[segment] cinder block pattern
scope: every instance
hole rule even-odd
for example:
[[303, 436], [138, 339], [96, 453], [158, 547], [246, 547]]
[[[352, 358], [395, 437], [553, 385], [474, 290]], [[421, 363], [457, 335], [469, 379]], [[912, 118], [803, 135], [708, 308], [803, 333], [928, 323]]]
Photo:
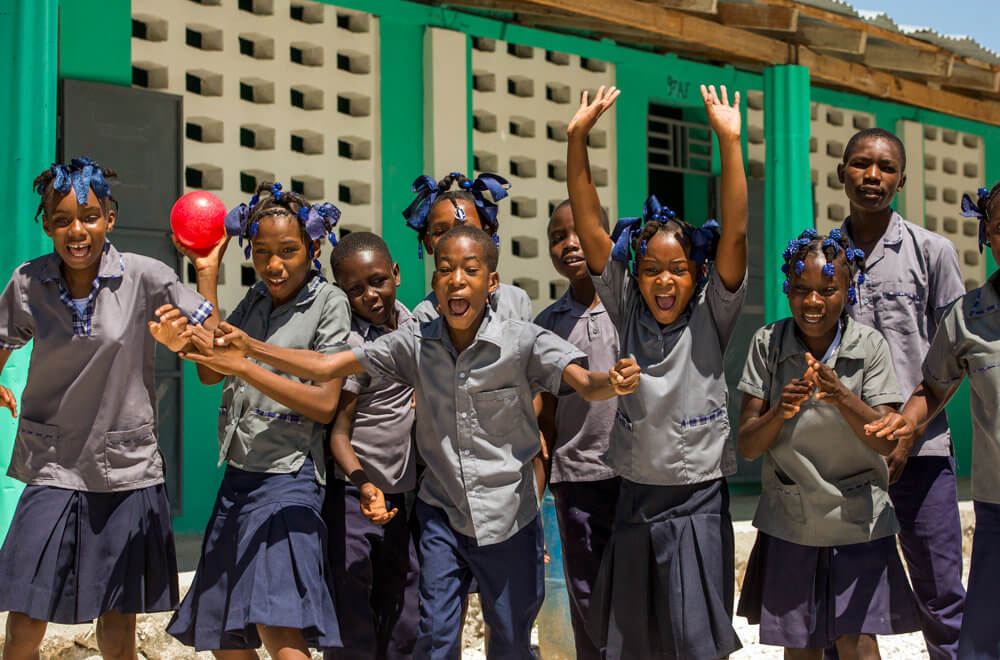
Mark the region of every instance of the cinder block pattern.
[[[566, 127], [576, 109], [583, 90], [595, 91], [599, 86], [615, 84], [614, 65], [576, 55], [474, 36], [472, 56], [473, 97], [473, 151], [476, 171], [493, 171], [509, 178], [513, 184], [511, 201], [501, 202], [501, 280], [523, 287], [528, 293], [536, 313], [561, 296], [569, 284], [554, 271], [548, 255], [547, 220], [555, 205], [566, 198]], [[614, 108], [605, 115], [590, 136], [590, 160], [598, 192], [613, 225], [617, 215], [617, 171]]]
[[[329, 200], [343, 209], [340, 232], [365, 229], [381, 232], [381, 165], [379, 161], [378, 18], [373, 15], [306, 0], [228, 0], [220, 2], [133, 0], [133, 84], [184, 96], [185, 125], [185, 190], [211, 189], [229, 208], [248, 199], [258, 182], [275, 178], [312, 200]], [[220, 305], [228, 314], [254, 281], [253, 271], [235, 242], [226, 253], [224, 269], [232, 273], [220, 287]], [[328, 248], [320, 261], [327, 262]]]
[[747, 90], [746, 95], [746, 107], [745, 126], [747, 133], [748, 150], [747, 157], [747, 170], [749, 178], [763, 179], [765, 175], [766, 149], [765, 136], [764, 101], [763, 90]]
[[810, 160], [814, 193], [814, 213], [816, 230], [824, 234], [840, 226], [850, 212], [843, 188], [837, 177], [837, 167], [842, 161], [844, 148], [851, 137], [858, 131], [875, 126], [875, 118], [873, 114], [855, 111], [824, 104], [811, 103], [811, 123]]
[[967, 193], [975, 199], [976, 189], [982, 185], [982, 173], [984, 169], [984, 144], [980, 136], [925, 124], [923, 128], [924, 222], [926, 228], [943, 235], [952, 241], [957, 251], [964, 281], [968, 290], [981, 286], [986, 278], [986, 257], [978, 250], [978, 221], [960, 216], [960, 201], [962, 194]]

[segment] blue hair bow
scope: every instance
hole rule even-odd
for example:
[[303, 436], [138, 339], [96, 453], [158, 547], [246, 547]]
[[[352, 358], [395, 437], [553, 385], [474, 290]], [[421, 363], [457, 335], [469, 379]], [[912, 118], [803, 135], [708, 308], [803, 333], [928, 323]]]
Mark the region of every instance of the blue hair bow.
[[[110, 195], [110, 187], [104, 176], [100, 167], [91, 159], [87, 157], [78, 157], [71, 160], [69, 165], [55, 163], [50, 167], [53, 175], [52, 185], [53, 189], [61, 194], [67, 194], [72, 187], [79, 205], [86, 204], [91, 189], [99, 200], [107, 199]], [[36, 189], [37, 194], [44, 194], [44, 185], [40, 184]]]
[[[472, 194], [477, 211], [484, 229], [489, 229], [495, 232], [498, 227], [497, 215], [498, 209], [496, 203], [507, 197], [510, 184], [508, 180], [496, 174], [482, 172], [475, 180], [462, 182], [461, 189]], [[414, 180], [410, 191], [418, 195], [402, 213], [407, 225], [420, 233], [426, 225], [427, 215], [442, 192], [433, 178], [428, 175], [421, 175]], [[452, 172], [452, 176], [457, 178], [462, 173]], [[491, 200], [485, 198], [486, 191], [490, 193]]]
[[720, 236], [720, 224], [714, 219], [710, 219], [700, 227], [694, 230], [692, 237], [692, 244], [690, 252], [690, 259], [699, 265], [715, 259], [715, 252]]
[[632, 249], [633, 237], [640, 232], [647, 223], [654, 220], [662, 222], [676, 218], [676, 214], [668, 207], [662, 205], [654, 194], [645, 201], [641, 217], [620, 218], [616, 224], [611, 236], [614, 245], [610, 256], [616, 261], [630, 263], [630, 272], [635, 273], [635, 256]]
[[979, 203], [973, 202], [972, 198], [967, 194], [963, 194], [961, 201], [961, 216], [970, 218], [974, 217], [979, 219], [978, 241], [980, 254], [985, 246], [990, 246], [986, 231], [986, 222], [987, 218], [985, 213], [979, 210], [979, 204], [989, 197], [989, 190], [985, 188], [979, 188], [977, 192]]

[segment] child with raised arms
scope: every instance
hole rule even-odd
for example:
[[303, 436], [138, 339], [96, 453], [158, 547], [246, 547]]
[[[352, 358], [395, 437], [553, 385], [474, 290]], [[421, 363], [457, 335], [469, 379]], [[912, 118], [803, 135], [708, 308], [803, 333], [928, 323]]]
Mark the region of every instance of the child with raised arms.
[[[5, 660], [37, 659], [48, 622], [75, 624], [97, 620], [97, 644], [104, 658], [135, 658], [135, 614], [174, 609], [178, 599], [177, 567], [162, 455], [158, 450], [153, 338], [147, 333], [147, 321], [163, 304], [176, 306], [167, 322], [154, 328], [160, 339], [176, 350], [187, 342], [178, 338], [188, 319], [214, 327], [218, 317], [211, 304], [179, 281], [174, 270], [161, 262], [136, 254], [118, 251], [107, 238], [114, 228], [118, 205], [108, 186], [116, 172], [82, 156], [44, 171], [35, 179], [43, 230], [52, 241], [52, 252], [19, 265], [0, 296], [0, 369], [13, 351], [34, 340], [8, 475], [25, 483], [0, 555], [0, 611], [9, 611], [3, 650]], [[18, 404], [10, 391], [0, 385], [0, 404], [17, 417]]]
[[[327, 529], [322, 517], [326, 477], [324, 444], [327, 424], [333, 419], [340, 391], [339, 379], [313, 384], [247, 361], [247, 368], [236, 377], [225, 377], [218, 425], [219, 463], [228, 463], [204, 538], [201, 556], [191, 587], [167, 630], [185, 644], [229, 660], [253, 659], [262, 642], [273, 659], [300, 660], [311, 657], [309, 647], [329, 649], [341, 645], [336, 613], [330, 591], [326, 555]], [[345, 294], [320, 276], [318, 259], [321, 241], [331, 233], [341, 213], [330, 203], [310, 205], [301, 195], [283, 190], [280, 183], [260, 185], [249, 204], [238, 205], [226, 217], [227, 234], [238, 237], [259, 278], [226, 321], [249, 336], [284, 347], [306, 349], [323, 355], [346, 349], [351, 312]], [[200, 266], [205, 272], [198, 285], [210, 300], [215, 300], [219, 255]], [[203, 382], [209, 384], [223, 380], [223, 374], [198, 365]], [[211, 350], [211, 333], [204, 329], [193, 335], [204, 349]]]
[[[959, 660], [985, 660], [1000, 657], [1000, 632], [996, 620], [996, 589], [1000, 581], [1000, 480], [1000, 417], [997, 413], [1000, 402], [1000, 313], [1000, 274], [994, 273], [984, 285], [966, 294], [945, 311], [922, 365], [923, 378], [899, 413], [891, 413], [867, 426], [867, 430], [877, 438], [898, 442], [913, 443], [922, 437], [967, 376], [971, 392], [970, 401], [973, 425], [972, 493], [976, 522], [964, 614], [957, 650]], [[979, 247], [989, 246], [995, 262], [1000, 262], [1000, 186], [1000, 182], [990, 190], [980, 188], [976, 202], [966, 195], [962, 199], [962, 216], [979, 219]]]
[[[496, 174], [482, 173], [474, 180], [459, 172], [452, 172], [438, 182], [428, 175], [419, 176], [413, 183], [412, 191], [418, 195], [403, 213], [407, 225], [418, 232], [418, 253], [433, 255], [438, 240], [453, 227], [461, 225], [476, 227], [487, 233], [499, 247], [499, 223], [497, 203], [506, 197], [510, 185], [508, 181]], [[530, 299], [521, 287], [500, 283], [496, 292], [492, 293], [489, 299], [493, 313], [501, 317], [530, 321], [533, 315]], [[439, 315], [439, 303], [433, 290], [414, 308], [413, 313], [418, 322], [428, 321]]]
[[[853, 319], [881, 331], [887, 341], [902, 394], [910, 393], [922, 378], [920, 366], [947, 307], [965, 293], [957, 252], [949, 239], [903, 219], [890, 205], [905, 183], [906, 152], [903, 143], [892, 133], [879, 128], [862, 129], [849, 140], [837, 172], [851, 211], [841, 229], [852, 246], [866, 253], [866, 281], [858, 289], [858, 304], [847, 307]], [[889, 492], [900, 525], [899, 540], [920, 610], [922, 632], [931, 659], [943, 660], [955, 657], [962, 620], [965, 592], [962, 582], [962, 536], [954, 458], [947, 417], [944, 413], [934, 418], [921, 437], [901, 439], [887, 458], [889, 469]]]
[[880, 658], [876, 636], [919, 630], [916, 604], [896, 548], [895, 535], [899, 527], [888, 493], [889, 475], [885, 458], [895, 447], [895, 442], [866, 435], [864, 426], [901, 403], [888, 344], [879, 332], [854, 320], [845, 309], [857, 301], [856, 279], [863, 282], [864, 253], [853, 249], [837, 229], [826, 238], [810, 228], [784, 250], [785, 289], [793, 316], [763, 327], [754, 335], [739, 388], [744, 393], [739, 432], [739, 451], [750, 461], [763, 456], [762, 491], [753, 523], [759, 532], [748, 562], [738, 612], [759, 626], [760, 642], [785, 647], [786, 659], [821, 659], [826, 648], [835, 646], [842, 660]]
[[620, 360], [610, 372], [596, 373], [581, 367], [584, 354], [557, 336], [530, 323], [493, 316], [487, 296], [496, 291], [498, 251], [491, 238], [479, 229], [460, 225], [445, 233], [435, 247], [434, 290], [442, 304], [443, 315], [428, 323], [409, 325], [344, 354], [318, 356], [310, 351], [289, 351], [231, 333], [217, 340], [230, 348], [219, 348], [210, 355], [189, 354], [189, 358], [220, 370], [241, 373], [258, 359], [301, 377], [324, 380], [365, 372], [415, 388], [417, 445], [426, 463], [415, 508], [420, 527], [420, 625], [413, 658], [457, 658], [459, 654], [461, 604], [473, 577], [479, 582], [485, 620], [492, 632], [488, 655], [492, 658], [532, 658], [530, 631], [543, 599], [542, 538], [531, 461], [538, 449], [538, 431], [532, 397], [541, 391], [558, 392], [563, 382], [590, 399], [603, 399], [636, 389], [639, 370], [632, 361]]
[[[616, 399], [589, 403], [574, 391], [563, 391], [557, 395], [543, 393], [539, 422], [551, 457], [549, 486], [554, 498], [562, 546], [563, 567], [570, 601], [571, 614], [577, 660], [601, 659], [600, 649], [592, 641], [586, 628], [591, 596], [605, 546], [611, 536], [620, 480], [601, 458], [606, 451], [617, 408]], [[549, 220], [547, 231], [550, 257], [555, 270], [569, 281], [569, 287], [562, 297], [539, 314], [534, 323], [554, 332], [584, 352], [592, 369], [603, 370], [614, 366], [618, 353], [618, 335], [591, 279], [575, 227], [570, 202], [566, 200], [557, 206]], [[608, 218], [601, 214], [602, 228], [608, 233]]]
[[591, 102], [586, 94], [568, 129], [568, 189], [575, 225], [598, 294], [619, 334], [619, 356], [633, 356], [642, 369], [641, 385], [635, 393], [620, 397], [606, 461], [622, 477], [613, 534], [605, 553], [590, 606], [594, 641], [606, 648], [607, 658], [670, 658], [701, 660], [724, 657], [741, 647], [731, 621], [734, 595], [734, 542], [726, 479], [737, 467], [730, 437], [723, 357], [745, 297], [747, 260], [747, 190], [740, 143], [741, 120], [738, 92], [731, 106], [724, 86], [719, 100], [714, 88], [701, 88], [709, 121], [718, 140], [721, 159], [722, 234], [713, 221], [695, 229], [651, 196], [639, 218], [620, 219], [610, 239], [601, 225], [601, 207], [589, 168], [586, 140], [591, 128], [620, 94], [615, 88], [600, 88]]
[[[330, 437], [330, 448], [339, 468], [328, 485], [325, 516], [330, 531], [329, 554], [344, 649], [331, 649], [324, 654], [329, 659], [402, 659], [411, 657], [417, 634], [419, 565], [408, 521], [408, 495], [416, 490], [416, 453], [412, 439], [414, 420], [411, 386], [358, 373], [345, 379]], [[351, 232], [332, 250], [331, 266], [334, 277], [347, 296], [353, 311], [348, 346], [359, 348], [381, 336], [416, 322], [405, 306], [395, 298], [401, 275], [384, 241], [372, 232]]]

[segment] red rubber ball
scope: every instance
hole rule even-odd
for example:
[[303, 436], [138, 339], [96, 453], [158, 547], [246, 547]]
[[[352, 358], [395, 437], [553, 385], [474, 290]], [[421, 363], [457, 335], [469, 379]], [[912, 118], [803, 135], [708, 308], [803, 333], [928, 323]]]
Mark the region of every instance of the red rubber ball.
[[225, 232], [224, 220], [227, 212], [226, 207], [220, 199], [211, 193], [204, 191], [192, 191], [179, 198], [173, 206], [170, 215], [171, 228], [178, 241], [186, 247], [196, 252], [208, 252], [223, 236]]

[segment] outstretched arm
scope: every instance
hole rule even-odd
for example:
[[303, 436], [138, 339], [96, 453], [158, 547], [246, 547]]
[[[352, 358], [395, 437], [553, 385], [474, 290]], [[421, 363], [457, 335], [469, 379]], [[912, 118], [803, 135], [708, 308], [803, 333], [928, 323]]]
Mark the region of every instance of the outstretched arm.
[[740, 139], [741, 131], [740, 92], [735, 93], [732, 106], [729, 102], [727, 89], [724, 85], [720, 87], [721, 101], [713, 85], [708, 87], [701, 85], [701, 91], [710, 123], [718, 139], [722, 171], [721, 194], [722, 213], [721, 226], [721, 235], [717, 249], [715, 267], [723, 283], [729, 291], [736, 291], [742, 283], [746, 273], [748, 248], [747, 239], [748, 195]]
[[580, 106], [568, 126], [567, 169], [567, 184], [574, 222], [589, 268], [594, 273], [602, 273], [610, 255], [613, 245], [601, 222], [602, 212], [600, 202], [591, 173], [587, 148], [587, 137], [599, 118], [612, 106], [621, 92], [613, 86], [606, 90], [602, 85], [596, 93], [593, 101], [588, 103], [588, 91], [583, 93]]
[[640, 368], [632, 358], [623, 358], [607, 373], [590, 371], [577, 364], [571, 364], [566, 367], [563, 373], [563, 381], [579, 393], [585, 400], [592, 401], [606, 400], [618, 395], [630, 394], [637, 389], [640, 379]]
[[958, 389], [960, 382], [947, 389], [937, 388], [924, 380], [915, 389], [900, 412], [890, 412], [865, 425], [865, 430], [869, 435], [911, 445], [925, 432], [927, 426], [944, 408]]

